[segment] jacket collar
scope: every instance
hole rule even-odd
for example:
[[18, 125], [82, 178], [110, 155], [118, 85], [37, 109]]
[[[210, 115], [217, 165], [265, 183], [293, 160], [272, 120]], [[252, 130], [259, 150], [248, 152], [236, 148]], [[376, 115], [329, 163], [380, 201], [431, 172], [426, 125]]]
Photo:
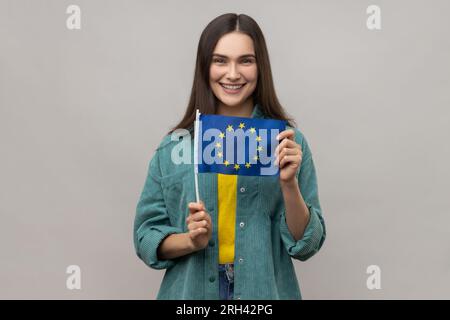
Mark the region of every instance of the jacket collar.
[[252, 118], [264, 118], [264, 114], [262, 110], [260, 105], [256, 103], [253, 109], [253, 111], [251, 117]]

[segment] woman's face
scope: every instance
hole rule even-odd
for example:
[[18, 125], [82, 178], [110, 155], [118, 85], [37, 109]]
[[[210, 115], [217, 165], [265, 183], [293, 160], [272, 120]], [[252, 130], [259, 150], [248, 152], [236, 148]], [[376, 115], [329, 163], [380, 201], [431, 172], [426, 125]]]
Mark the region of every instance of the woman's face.
[[248, 35], [238, 32], [231, 32], [221, 37], [218, 42], [213, 52], [212, 61], [210, 67], [210, 85], [213, 92], [217, 99], [225, 105], [230, 107], [241, 106], [251, 95], [256, 88], [258, 72], [254, 48], [253, 41]]

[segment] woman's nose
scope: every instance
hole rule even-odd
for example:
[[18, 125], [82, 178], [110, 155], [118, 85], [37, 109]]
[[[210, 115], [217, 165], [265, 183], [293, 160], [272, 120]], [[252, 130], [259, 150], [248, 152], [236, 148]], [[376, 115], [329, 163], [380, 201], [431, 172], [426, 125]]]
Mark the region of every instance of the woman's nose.
[[233, 63], [231, 63], [228, 72], [228, 76], [227, 74], [228, 79], [232, 80], [236, 80], [240, 78], [240, 74], [237, 69], [236, 65]]

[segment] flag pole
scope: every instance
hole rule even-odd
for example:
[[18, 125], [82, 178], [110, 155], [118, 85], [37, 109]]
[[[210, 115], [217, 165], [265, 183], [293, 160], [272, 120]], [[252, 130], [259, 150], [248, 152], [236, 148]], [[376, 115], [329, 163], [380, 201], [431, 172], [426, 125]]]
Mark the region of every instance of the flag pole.
[[196, 117], [194, 131], [194, 170], [195, 184], [196, 202], [199, 203], [200, 199], [199, 195], [198, 180], [198, 153], [199, 133], [199, 119], [200, 113], [198, 109], [196, 109]]

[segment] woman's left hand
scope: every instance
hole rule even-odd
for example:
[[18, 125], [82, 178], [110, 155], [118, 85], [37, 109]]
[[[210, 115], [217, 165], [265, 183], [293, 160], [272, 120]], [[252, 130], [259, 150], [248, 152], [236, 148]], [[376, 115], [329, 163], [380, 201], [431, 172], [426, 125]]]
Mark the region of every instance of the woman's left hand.
[[293, 129], [288, 129], [281, 132], [277, 137], [278, 141], [282, 140], [275, 150], [275, 154], [276, 158], [275, 163], [277, 166], [279, 163], [280, 171], [280, 181], [286, 183], [292, 182], [296, 180], [296, 175], [301, 164], [302, 158], [302, 150], [300, 145], [296, 143], [294, 139], [295, 133]]

